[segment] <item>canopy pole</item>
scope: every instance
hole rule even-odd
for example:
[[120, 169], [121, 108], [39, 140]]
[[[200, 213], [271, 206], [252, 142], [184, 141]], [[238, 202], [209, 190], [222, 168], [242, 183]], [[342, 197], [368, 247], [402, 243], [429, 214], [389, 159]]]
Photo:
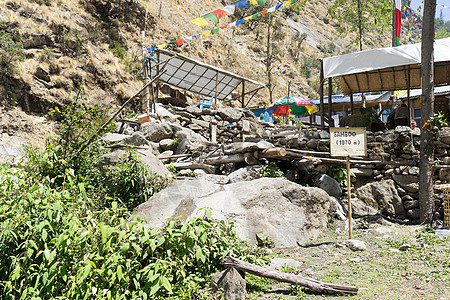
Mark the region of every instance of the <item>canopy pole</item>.
[[355, 114], [354, 113], [354, 104], [353, 93], [350, 93], [350, 99], [351, 111], [351, 115]]
[[320, 85], [319, 89], [320, 99], [320, 104], [321, 122], [321, 128], [322, 130], [325, 129], [324, 108], [324, 93], [323, 89], [324, 77], [323, 60], [320, 60], [321, 65], [320, 70]]
[[243, 79], [242, 84], [242, 88], [241, 103], [241, 107], [244, 108], [245, 108], [245, 82]]
[[[160, 85], [159, 81], [160, 80], [156, 81], [156, 88], [153, 107], [153, 113], [157, 114], [156, 113], [156, 104], [160, 101], [158, 100], [159, 90], [159, 85]], [[160, 68], [159, 64], [160, 60], [160, 53], [161, 52], [157, 51], [157, 59], [158, 63], [157, 68], [157, 77], [160, 73]]]
[[328, 123], [329, 127], [333, 127], [331, 126], [332, 121], [334, 124], [332, 117], [332, 81], [332, 77], [329, 77], [328, 80], [328, 113], [329, 121]]
[[392, 20], [392, 47], [396, 47], [396, 1], [394, 0], [392, 2], [393, 7]]
[[216, 77], [215, 90], [215, 94], [214, 105], [217, 110], [217, 99], [218, 83], [218, 76], [219, 72], [217, 70], [216, 72]]
[[289, 102], [290, 92], [290, 87], [291, 81], [289, 81], [288, 84], [287, 102], [286, 115], [286, 125], [288, 125], [289, 114], [290, 100]]
[[412, 120], [411, 101], [410, 96], [410, 75], [411, 77], [410, 70], [410, 65], [408, 65], [407, 83], [407, 97], [409, 113], [409, 123], [411, 126]]

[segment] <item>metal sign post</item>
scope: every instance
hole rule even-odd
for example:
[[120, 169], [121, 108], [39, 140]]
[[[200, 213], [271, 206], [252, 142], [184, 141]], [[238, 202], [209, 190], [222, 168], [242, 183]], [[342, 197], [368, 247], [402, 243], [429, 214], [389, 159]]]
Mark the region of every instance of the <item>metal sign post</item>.
[[352, 230], [352, 220], [351, 197], [351, 189], [350, 166], [350, 156], [367, 156], [367, 143], [366, 128], [356, 127], [344, 127], [342, 128], [330, 128], [330, 152], [331, 156], [346, 156], [347, 160], [347, 176], [348, 198], [348, 206], [349, 238], [353, 239]]

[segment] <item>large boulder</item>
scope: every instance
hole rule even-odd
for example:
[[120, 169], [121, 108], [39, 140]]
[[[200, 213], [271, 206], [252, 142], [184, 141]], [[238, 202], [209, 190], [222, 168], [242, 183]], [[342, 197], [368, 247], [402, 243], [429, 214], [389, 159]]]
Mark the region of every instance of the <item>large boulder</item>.
[[190, 129], [180, 126], [172, 124], [171, 126], [174, 133], [174, 138], [178, 140], [179, 143], [175, 152], [177, 154], [183, 153], [187, 150], [196, 151], [202, 150], [209, 142], [206, 138]]
[[165, 123], [149, 122], [142, 124], [140, 130], [144, 135], [147, 140], [154, 142], [159, 142], [164, 139], [171, 138], [173, 134], [173, 132], [172, 128], [169, 124]]
[[388, 216], [405, 216], [405, 211], [400, 197], [398, 194], [393, 180], [380, 180], [382, 181], [372, 182], [367, 184], [357, 189], [356, 192], [358, 198], [368, 205], [376, 209], [381, 213]]
[[0, 134], [0, 163], [8, 163], [17, 164], [21, 159], [24, 154], [24, 146], [28, 143], [24, 139], [14, 136], [10, 136], [6, 133]]
[[220, 220], [230, 220], [236, 224], [236, 228], [240, 238], [248, 241], [252, 244], [256, 244], [256, 234], [264, 234], [274, 241], [277, 247], [289, 247], [303, 245], [320, 234], [327, 224], [327, 214], [329, 210], [330, 202], [328, 194], [319, 188], [305, 187], [281, 178], [262, 178], [251, 181], [222, 185], [203, 180], [176, 181], [141, 205], [134, 210], [132, 218], [145, 217], [147, 227], [161, 227], [168, 218], [179, 217], [187, 218], [204, 215], [204, 208], [211, 208], [213, 218]]
[[333, 178], [328, 175], [324, 174], [319, 174], [313, 178], [313, 181], [316, 186], [324, 190], [331, 196], [333, 196], [339, 198], [342, 194], [342, 190], [338, 182]]
[[408, 175], [397, 174], [393, 174], [392, 176], [396, 183], [410, 193], [415, 193], [419, 191], [419, 180], [418, 176]]
[[[137, 159], [144, 165], [153, 173], [163, 176], [171, 176], [171, 173], [167, 169], [160, 161], [150, 150], [140, 150], [136, 152]], [[122, 164], [128, 161], [130, 156], [128, 151], [124, 150], [115, 150], [115, 151], [108, 153], [104, 155], [98, 160], [97, 165], [101, 167], [106, 168], [113, 165]]]
[[236, 122], [241, 119], [244, 115], [244, 111], [243, 113], [242, 109], [236, 108], [223, 108], [218, 110], [219, 115], [221, 116], [223, 120], [226, 120], [230, 122]]

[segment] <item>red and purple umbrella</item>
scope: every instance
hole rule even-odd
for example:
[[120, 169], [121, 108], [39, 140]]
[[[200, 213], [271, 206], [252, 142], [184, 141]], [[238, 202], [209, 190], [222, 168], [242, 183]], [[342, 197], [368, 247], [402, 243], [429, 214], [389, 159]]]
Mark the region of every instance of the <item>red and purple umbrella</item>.
[[318, 111], [317, 107], [314, 104], [303, 97], [299, 96], [290, 96], [288, 102], [288, 97], [286, 96], [279, 99], [270, 107], [266, 111], [270, 114], [277, 116], [287, 116], [287, 110], [290, 109], [289, 115], [290, 114], [298, 116], [303, 116], [314, 113]]

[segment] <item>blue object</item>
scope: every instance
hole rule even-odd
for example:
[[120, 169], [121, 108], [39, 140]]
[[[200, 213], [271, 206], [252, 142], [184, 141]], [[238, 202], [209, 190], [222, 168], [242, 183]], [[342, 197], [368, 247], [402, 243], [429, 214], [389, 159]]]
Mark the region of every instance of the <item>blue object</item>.
[[268, 112], [266, 111], [264, 114], [264, 115], [262, 119], [263, 121], [269, 123], [270, 121], [270, 116]]
[[210, 97], [212, 98], [204, 98], [203, 97], [202, 102], [198, 102], [196, 106], [201, 109], [207, 108], [210, 109], [213, 101], [214, 97]]

